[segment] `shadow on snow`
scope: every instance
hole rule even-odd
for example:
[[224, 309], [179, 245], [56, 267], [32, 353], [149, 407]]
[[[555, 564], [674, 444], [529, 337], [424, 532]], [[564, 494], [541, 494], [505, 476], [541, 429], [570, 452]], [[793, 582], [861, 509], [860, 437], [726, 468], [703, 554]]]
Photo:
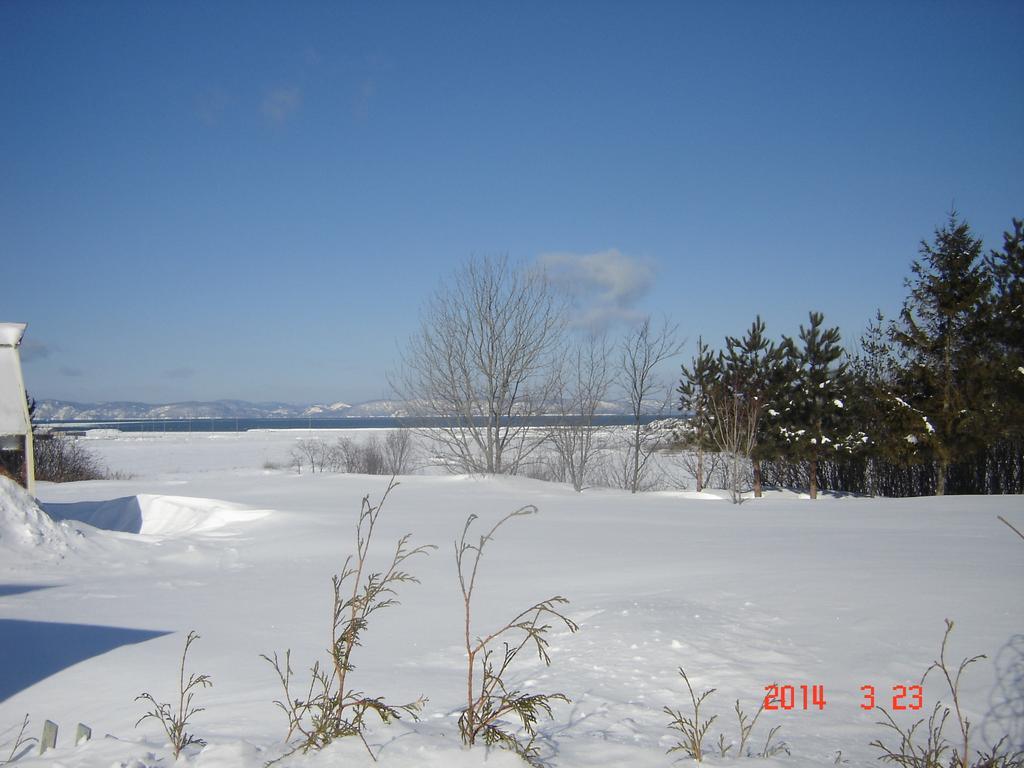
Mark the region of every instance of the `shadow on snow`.
[[51, 518], [58, 521], [69, 520], [80, 521], [99, 529], [137, 534], [141, 532], [143, 520], [142, 512], [137, 496], [129, 496], [105, 501], [86, 501], [67, 503], [42, 503], [42, 507]]
[[0, 702], [46, 678], [80, 662], [123, 646], [142, 642], [165, 635], [170, 632], [103, 626], [45, 622], [9, 619], [0, 619], [0, 656], [4, 661], [4, 670], [0, 678]]

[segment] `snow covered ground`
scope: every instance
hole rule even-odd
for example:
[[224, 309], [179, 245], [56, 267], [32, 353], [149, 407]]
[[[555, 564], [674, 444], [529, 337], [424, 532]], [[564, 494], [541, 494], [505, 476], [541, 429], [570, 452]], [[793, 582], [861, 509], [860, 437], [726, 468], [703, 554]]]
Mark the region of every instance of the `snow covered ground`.
[[[889, 500], [826, 498], [814, 502], [784, 493], [738, 506], [712, 495], [681, 491], [638, 494], [600, 488], [576, 494], [567, 486], [514, 478], [421, 475], [402, 478], [382, 514], [373, 553], [382, 566], [397, 538], [407, 532], [440, 550], [409, 565], [423, 583], [402, 588], [400, 606], [375, 614], [355, 660], [354, 685], [393, 703], [429, 696], [422, 720], [372, 727], [369, 736], [383, 766], [521, 766], [513, 754], [460, 747], [456, 722], [465, 690], [459, 590], [452, 545], [471, 512], [489, 523], [526, 503], [538, 506], [539, 515], [513, 520], [502, 529], [482, 560], [474, 624], [485, 633], [534, 601], [556, 594], [567, 596], [579, 633], [554, 632], [551, 668], [524, 657], [511, 680], [528, 691], [561, 691], [571, 697], [542, 728], [545, 749], [556, 766], [670, 766], [676, 758], [664, 705], [685, 710], [689, 699], [677, 669], [684, 666], [696, 689], [718, 688], [704, 705], [715, 720], [705, 744], [711, 765], [736, 763], [716, 756], [718, 734], [737, 742], [734, 701], [753, 715], [771, 682], [796, 686], [794, 710], [762, 713], [751, 739], [758, 751], [772, 726], [791, 751], [767, 761], [778, 766], [830, 765], [840, 754], [851, 765], [875, 765], [879, 713], [861, 710], [861, 686], [875, 685], [879, 703], [890, 704], [892, 685], [914, 685], [939, 651], [946, 617], [956, 621], [947, 656], [988, 655], [965, 673], [961, 701], [980, 736], [1006, 735], [1024, 747], [1024, 543], [995, 518], [1000, 514], [1024, 528], [1024, 505], [1020, 497]], [[297, 676], [325, 654], [331, 623], [331, 578], [352, 551], [360, 498], [380, 498], [387, 478], [291, 472], [262, 466], [285, 461], [296, 433], [253, 432], [240, 434], [112, 436], [90, 442], [111, 469], [131, 474], [131, 479], [39, 486], [46, 518], [9, 484], [0, 493], [0, 755], [4, 760], [26, 712], [35, 737], [47, 718], [61, 725], [57, 749], [40, 758], [34, 748], [17, 765], [148, 767], [173, 763], [158, 723], [135, 724], [146, 708], [134, 698], [146, 690], [165, 702], [176, 696], [177, 667], [188, 630], [201, 634], [188, 657], [190, 670], [212, 675], [214, 687], [199, 691], [192, 730], [210, 744], [181, 758], [196, 766], [260, 766], [282, 753], [286, 721], [272, 702], [281, 695], [273, 669], [259, 656], [290, 648]], [[318, 754], [290, 759], [285, 766], [371, 765], [362, 744], [350, 739]], [[826, 707], [801, 707], [800, 685], [823, 685]], [[944, 692], [929, 675], [922, 713], [902, 712], [900, 723], [918, 719]], [[78, 721], [93, 727], [93, 740], [76, 748], [71, 742]]]

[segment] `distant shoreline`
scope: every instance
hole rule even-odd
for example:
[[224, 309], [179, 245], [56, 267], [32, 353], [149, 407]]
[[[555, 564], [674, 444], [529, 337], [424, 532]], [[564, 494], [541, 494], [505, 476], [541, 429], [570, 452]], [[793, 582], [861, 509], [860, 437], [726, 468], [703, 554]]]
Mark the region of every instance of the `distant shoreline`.
[[[49, 420], [36, 422], [37, 426], [44, 426], [58, 432], [73, 432], [96, 429], [110, 429], [128, 433], [153, 432], [195, 432], [199, 433], [240, 432], [263, 429], [296, 430], [396, 429], [406, 427], [430, 428], [447, 426], [453, 422], [445, 417], [281, 417], [251, 418], [197, 417], [190, 419], [139, 419]], [[624, 426], [633, 423], [631, 416], [620, 413], [594, 416], [594, 424], [600, 426]], [[553, 415], [527, 418], [526, 423], [532, 427], [555, 426], [564, 422], [562, 417]], [[645, 414], [640, 421], [645, 424], [661, 419], [681, 418], [680, 414]], [[477, 419], [476, 423], [483, 424], [483, 419]]]

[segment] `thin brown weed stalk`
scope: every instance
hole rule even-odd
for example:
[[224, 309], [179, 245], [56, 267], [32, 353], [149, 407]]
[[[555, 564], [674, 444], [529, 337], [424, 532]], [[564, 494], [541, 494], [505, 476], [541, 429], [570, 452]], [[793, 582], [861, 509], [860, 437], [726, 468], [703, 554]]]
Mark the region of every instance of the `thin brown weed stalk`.
[[13, 740], [11, 749], [6, 759], [0, 760], [0, 764], [4, 765], [12, 763], [21, 757], [26, 754], [32, 743], [38, 741], [33, 737], [26, 736], [30, 720], [29, 716], [27, 713], [23, 719], [17, 735]]
[[[684, 714], [681, 710], [675, 710], [667, 706], [663, 707], [664, 712], [672, 718], [669, 724], [670, 728], [679, 732], [680, 738], [675, 745], [668, 750], [669, 754], [679, 751], [688, 757], [699, 762], [703, 761], [704, 753], [703, 741], [713, 723], [717, 718], [716, 714], [705, 720], [701, 720], [700, 709], [705, 700], [718, 689], [711, 688], [704, 691], [700, 696], [696, 695], [684, 669], [680, 667], [679, 672], [687, 687], [691, 701], [692, 716]], [[723, 744], [720, 740], [720, 752]]]
[[[679, 733], [679, 738], [667, 753], [682, 752], [685, 757], [702, 762], [707, 753], [703, 744], [717, 715], [702, 720], [701, 710], [703, 703], [718, 690], [714, 688], [707, 689], [697, 696], [684, 669], [680, 667], [679, 672], [687, 687], [691, 702], [692, 715], [666, 706], [662, 710], [671, 717], [669, 727]], [[767, 758], [783, 753], [789, 754], [789, 749], [785, 742], [775, 740], [781, 726], [776, 725], [770, 729], [762, 749], [756, 753], [748, 746], [752, 732], [765, 706], [764, 699], [752, 719], [748, 716], [737, 699], [734, 706], [738, 725], [739, 743], [737, 752], [738, 756]], [[726, 757], [736, 745], [721, 732], [717, 742], [719, 757]]]
[[[742, 756], [753, 757], [755, 754], [747, 747], [752, 731], [765, 707], [765, 699], [762, 700], [753, 718], [749, 718], [743, 710], [737, 698], [734, 708], [737, 718], [740, 741], [738, 753]], [[770, 728], [763, 747], [760, 752], [756, 753], [757, 757], [766, 758], [783, 753], [789, 754], [789, 749], [785, 742], [775, 742], [775, 738], [782, 725], [776, 725]]]
[[333, 577], [333, 607], [330, 657], [327, 663], [315, 662], [311, 668], [309, 685], [294, 693], [289, 649], [282, 660], [275, 651], [273, 657], [262, 655], [275, 669], [284, 692], [284, 698], [274, 702], [286, 715], [288, 722], [286, 741], [292, 747], [278, 760], [296, 753], [321, 749], [337, 739], [354, 736], [359, 738], [372, 758], [377, 759], [365, 737], [368, 716], [372, 714], [386, 725], [406, 714], [416, 719], [427, 699], [423, 697], [407, 704], [389, 705], [380, 696], [370, 696], [351, 687], [348, 676], [355, 668], [352, 659], [355, 648], [359, 646], [370, 616], [378, 610], [398, 604], [396, 588], [401, 584], [418, 583], [418, 579], [403, 569], [405, 561], [414, 556], [427, 554], [433, 545], [410, 547], [408, 534], [399, 539], [389, 565], [384, 571], [370, 572], [368, 563], [370, 547], [375, 527], [388, 496], [398, 484], [393, 477], [379, 503], [374, 506], [366, 495], [363, 499], [356, 529], [356, 555], [346, 558], [341, 574]]
[[[478, 516], [470, 515], [455, 546], [455, 554], [464, 608], [464, 637], [467, 656], [466, 705], [458, 721], [462, 742], [470, 747], [479, 741], [488, 746], [499, 746], [515, 752], [532, 765], [541, 765], [541, 757], [535, 743], [539, 717], [552, 717], [552, 701], [570, 701], [563, 693], [527, 694], [512, 687], [505, 678], [519, 652], [531, 645], [545, 665], [550, 665], [548, 634], [552, 628], [548, 620], [562, 623], [572, 632], [578, 631], [578, 625], [562, 613], [561, 607], [569, 602], [566, 598], [557, 595], [534, 604], [494, 631], [482, 637], [472, 632], [472, 601], [479, 565], [484, 549], [501, 526], [511, 519], [537, 513], [537, 508], [530, 504], [503, 517], [486, 533], [473, 542], [468, 540], [470, 529]], [[506, 717], [517, 718], [525, 736], [519, 736]], [[500, 639], [504, 649], [498, 654], [493, 647]]]
[[177, 759], [184, 748], [191, 745], [204, 746], [206, 741], [188, 733], [186, 729], [193, 716], [205, 710], [193, 703], [195, 692], [201, 688], [212, 687], [213, 683], [208, 675], [190, 673], [186, 681], [185, 671], [186, 659], [192, 643], [201, 637], [194, 631], [190, 631], [187, 636], [179, 670], [179, 697], [176, 710], [171, 704], [158, 702], [152, 694], [145, 692], [136, 697], [136, 701], [149, 701], [153, 708], [136, 721], [136, 727], [144, 721], [151, 718], [159, 721], [165, 732], [172, 746], [174, 758]]

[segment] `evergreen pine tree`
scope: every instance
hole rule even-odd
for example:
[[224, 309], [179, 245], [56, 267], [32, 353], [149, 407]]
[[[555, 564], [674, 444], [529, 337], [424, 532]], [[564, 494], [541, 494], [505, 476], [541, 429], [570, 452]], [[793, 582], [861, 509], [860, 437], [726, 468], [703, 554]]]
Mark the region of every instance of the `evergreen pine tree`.
[[999, 396], [1000, 416], [999, 422], [1002, 426], [1018, 435], [1024, 430], [1024, 221], [1013, 219], [1014, 232], [1004, 232], [1004, 247], [1002, 252], [992, 251], [985, 261], [994, 282], [989, 316], [991, 323], [989, 334], [995, 345], [996, 376]]
[[688, 442], [697, 450], [696, 487], [697, 492], [703, 491], [704, 467], [704, 456], [705, 450], [713, 447], [710, 437], [709, 423], [710, 415], [709, 396], [720, 375], [720, 371], [715, 356], [699, 336], [696, 355], [692, 358], [690, 368], [684, 363], [681, 367], [681, 379], [678, 387], [680, 411], [690, 414]]
[[837, 452], [854, 450], [864, 439], [863, 433], [854, 433], [845, 401], [849, 388], [847, 364], [840, 360], [844, 354], [838, 327], [823, 329], [824, 315], [813, 311], [809, 315], [809, 327], [800, 326], [799, 344], [787, 338], [785, 344], [794, 378], [786, 404], [780, 412], [779, 436], [787, 444], [790, 457], [808, 462], [808, 478], [810, 498], [817, 499], [819, 462]]
[[889, 386], [893, 385], [898, 375], [898, 366], [892, 354], [892, 347], [887, 335], [885, 318], [880, 310], [876, 310], [875, 318], [869, 322], [859, 341], [860, 353], [851, 356], [849, 368], [851, 373], [864, 380]]
[[761, 461], [776, 454], [774, 443], [766, 437], [763, 427], [763, 418], [779, 387], [778, 370], [784, 351], [765, 336], [765, 323], [758, 315], [742, 339], [727, 336], [723, 367], [732, 374], [728, 378], [737, 381], [743, 398], [749, 403], [746, 412], [752, 421], [750, 428], [753, 437], [750, 458], [752, 462], [754, 495], [759, 499], [762, 495], [762, 482]]
[[[871, 495], [898, 495], [909, 490], [893, 484], [894, 469], [903, 480], [908, 476], [903, 470], [921, 461], [921, 447], [927, 442], [926, 421], [898, 393], [902, 372], [894, 355], [887, 330], [889, 324], [878, 310], [859, 340], [859, 352], [851, 357], [849, 367], [849, 394], [846, 400], [846, 411], [853, 425], [865, 433], [862, 449], [864, 460], [864, 491]], [[890, 480], [884, 485], [881, 476], [884, 467]]]
[[993, 437], [989, 452], [993, 465], [992, 471], [995, 481], [988, 491], [1024, 493], [1024, 230], [1024, 221], [1013, 219], [1013, 232], [1005, 232], [1003, 252], [992, 251], [985, 262], [994, 282], [988, 315], [991, 323], [988, 335], [993, 344], [991, 365], [997, 415], [995, 427], [989, 432]]
[[986, 426], [992, 417], [991, 396], [987, 395], [984, 360], [986, 299], [989, 295], [990, 277], [981, 260], [981, 241], [973, 237], [968, 223], [958, 221], [956, 213], [951, 211], [946, 227], [936, 230], [933, 245], [922, 240], [919, 259], [912, 263], [913, 278], [906, 282], [911, 293], [904, 302], [899, 321], [891, 327], [891, 337], [901, 348], [906, 362], [903, 398], [912, 409], [922, 412], [928, 434], [928, 445], [935, 460], [936, 495], [944, 495], [949, 468], [952, 463], [978, 449], [983, 443]]

